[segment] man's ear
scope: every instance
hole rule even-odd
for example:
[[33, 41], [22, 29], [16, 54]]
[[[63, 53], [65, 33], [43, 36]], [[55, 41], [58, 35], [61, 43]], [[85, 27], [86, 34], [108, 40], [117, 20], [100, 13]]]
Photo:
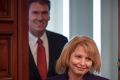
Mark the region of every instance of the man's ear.
[[49, 21], [50, 19], [50, 14], [48, 19]]

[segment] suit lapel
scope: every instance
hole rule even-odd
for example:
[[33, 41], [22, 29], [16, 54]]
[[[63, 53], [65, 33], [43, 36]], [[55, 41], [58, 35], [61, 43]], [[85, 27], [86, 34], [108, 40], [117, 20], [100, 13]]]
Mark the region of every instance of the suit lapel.
[[54, 47], [53, 47], [56, 42], [53, 41], [53, 33], [52, 33], [48, 31], [46, 31], [48, 40], [49, 50], [49, 64], [48, 77], [54, 75], [55, 75], [56, 71], [55, 73], [55, 57], [54, 53], [56, 53]]
[[36, 65], [34, 61], [33, 56], [29, 47], [29, 77], [30, 79], [28, 80], [41, 80], [38, 78], [40, 78]]

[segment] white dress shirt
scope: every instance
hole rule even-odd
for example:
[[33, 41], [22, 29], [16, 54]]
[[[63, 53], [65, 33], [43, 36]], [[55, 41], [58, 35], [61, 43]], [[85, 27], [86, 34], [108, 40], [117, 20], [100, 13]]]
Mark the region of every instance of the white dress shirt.
[[[30, 49], [32, 53], [36, 66], [37, 64], [37, 44], [38, 46], [37, 41], [39, 39], [30, 32], [29, 33], [29, 43]], [[45, 48], [46, 55], [47, 67], [48, 69], [49, 63], [49, 49], [48, 45], [49, 47], [48, 42], [47, 36], [45, 31], [44, 34], [39, 38], [43, 41], [43, 45]]]

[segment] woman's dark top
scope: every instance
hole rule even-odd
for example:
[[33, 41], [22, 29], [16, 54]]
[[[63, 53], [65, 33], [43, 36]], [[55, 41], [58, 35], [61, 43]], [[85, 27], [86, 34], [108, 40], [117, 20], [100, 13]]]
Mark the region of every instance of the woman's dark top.
[[[95, 75], [91, 73], [87, 73], [83, 78], [83, 80], [109, 80], [109, 79], [99, 76]], [[69, 80], [68, 77], [68, 75], [66, 74], [62, 74], [60, 75], [54, 76], [47, 79], [48, 80]]]

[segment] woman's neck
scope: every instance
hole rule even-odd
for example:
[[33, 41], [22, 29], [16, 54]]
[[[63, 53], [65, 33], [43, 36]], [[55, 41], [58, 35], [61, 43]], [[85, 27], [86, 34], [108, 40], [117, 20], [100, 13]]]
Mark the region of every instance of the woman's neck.
[[69, 80], [83, 80], [83, 75], [79, 75], [72, 73], [74, 72], [68, 71]]

